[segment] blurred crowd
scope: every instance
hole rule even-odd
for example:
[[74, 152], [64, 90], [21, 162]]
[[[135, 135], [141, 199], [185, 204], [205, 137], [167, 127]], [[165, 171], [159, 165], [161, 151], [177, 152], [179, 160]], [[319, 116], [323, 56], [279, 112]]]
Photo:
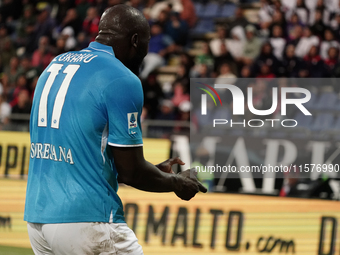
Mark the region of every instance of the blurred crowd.
[[[149, 118], [170, 119], [176, 119], [177, 115], [171, 110], [178, 105], [182, 99], [189, 99], [188, 95], [173, 95], [180, 89], [170, 89], [166, 94], [157, 82], [154, 70], [163, 65], [167, 64], [169, 54], [183, 53], [188, 45], [188, 30], [195, 25], [196, 20], [194, 6], [190, 0], [161, 1], [151, 0], [146, 1], [138, 0], [125, 1], [121, 0], [62, 0], [48, 1], [20, 0], [5, 0], [0, 2], [0, 129], [9, 129], [28, 130], [28, 118], [20, 119], [21, 114], [29, 114], [35, 87], [39, 76], [54, 57], [67, 51], [80, 50], [86, 47], [97, 36], [100, 17], [107, 8], [122, 3], [132, 6], [142, 11], [150, 23], [152, 35], [149, 53], [145, 59], [140, 75], [145, 89], [147, 105], [145, 109], [145, 117]], [[182, 73], [183, 79], [178, 78], [188, 86], [187, 73]], [[159, 101], [163, 101], [163, 110], [153, 111], [153, 106], [159, 110]], [[166, 105], [172, 109], [166, 114]], [[182, 108], [188, 108], [185, 104]]]
[[[31, 103], [38, 76], [54, 57], [67, 51], [84, 49], [96, 37], [101, 14], [109, 7], [123, 2], [141, 10], [150, 23], [151, 37], [148, 53], [141, 68], [140, 76], [143, 85], [145, 101], [142, 119], [171, 120], [189, 120], [190, 104], [190, 78], [228, 78], [236, 82], [238, 78], [258, 77], [263, 78], [288, 77], [340, 77], [339, 49], [340, 29], [340, 0], [261, 0], [256, 23], [250, 22], [243, 8], [237, 7], [231, 19], [218, 23], [213, 37], [201, 36], [198, 40], [191, 35], [199, 18], [195, 13], [195, 2], [205, 5], [210, 1], [196, 0], [132, 0], [125, 2], [121, 0], [58, 0], [42, 2], [31, 0], [2, 0], [0, 9], [0, 128], [6, 129], [7, 124], [20, 124], [23, 129], [28, 129], [28, 121], [14, 118], [10, 121], [10, 114], [26, 114], [30, 112]], [[175, 79], [170, 82], [160, 82], [158, 69], [165, 66], [176, 66]]]

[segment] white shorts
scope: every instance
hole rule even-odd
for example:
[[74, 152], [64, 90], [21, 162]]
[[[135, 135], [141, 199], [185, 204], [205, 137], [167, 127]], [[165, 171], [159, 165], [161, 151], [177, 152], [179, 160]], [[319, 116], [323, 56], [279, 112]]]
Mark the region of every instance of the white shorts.
[[52, 224], [27, 223], [28, 231], [31, 244], [35, 255], [118, 255], [123, 255], [127, 254], [132, 255], [143, 255], [142, 247], [138, 243], [137, 238], [132, 230], [128, 227], [126, 223], [101, 223], [74, 223]]

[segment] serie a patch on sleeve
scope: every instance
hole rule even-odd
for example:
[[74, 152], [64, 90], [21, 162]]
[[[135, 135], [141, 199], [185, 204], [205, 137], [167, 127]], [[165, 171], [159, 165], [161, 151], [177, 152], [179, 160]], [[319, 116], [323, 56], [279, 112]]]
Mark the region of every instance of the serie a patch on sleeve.
[[127, 114], [128, 124], [128, 134], [133, 135], [137, 133], [138, 128], [138, 124], [137, 120], [138, 116], [138, 112], [131, 112], [133, 113], [129, 113]]

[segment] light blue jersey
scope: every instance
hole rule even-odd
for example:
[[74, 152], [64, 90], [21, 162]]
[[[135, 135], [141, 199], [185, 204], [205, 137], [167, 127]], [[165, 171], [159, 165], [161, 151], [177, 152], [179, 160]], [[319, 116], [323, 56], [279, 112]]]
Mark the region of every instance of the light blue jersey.
[[140, 119], [143, 103], [143, 93], [141, 84], [138, 78], [116, 58], [111, 47], [93, 41], [89, 47], [81, 51], [66, 53], [56, 57], [45, 70], [40, 77], [36, 87], [31, 114], [30, 127], [31, 148], [24, 220], [34, 223], [104, 222], [124, 223], [123, 207], [121, 201], [117, 194], [118, 185], [117, 178], [117, 172], [113, 160], [109, 158], [107, 151], [107, 145], [122, 147], [143, 146]]

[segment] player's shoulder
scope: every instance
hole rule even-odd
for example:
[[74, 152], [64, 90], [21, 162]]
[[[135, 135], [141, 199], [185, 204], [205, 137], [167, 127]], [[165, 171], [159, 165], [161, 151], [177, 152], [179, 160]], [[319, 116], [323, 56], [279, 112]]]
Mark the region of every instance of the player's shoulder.
[[100, 66], [101, 71], [97, 72], [104, 76], [109, 77], [112, 83], [122, 83], [140, 86], [140, 79], [129, 69], [119, 60], [115, 56], [115, 55], [111, 46], [104, 45], [100, 43], [96, 42], [91, 42], [88, 48], [81, 51], [89, 52], [98, 54], [100, 56], [96, 59], [94, 59], [96, 65]]
[[112, 47], [96, 42], [91, 42], [88, 48], [82, 50], [79, 52], [86, 52], [90, 54], [94, 54], [98, 57], [95, 58], [93, 63], [102, 67], [105, 66], [105, 69], [109, 69], [110, 70], [109, 74], [113, 76], [122, 77], [120, 76], [130, 75], [130, 70], [120, 61], [116, 58], [114, 53]]
[[83, 74], [89, 79], [99, 81], [106, 84], [109, 83], [108, 81], [122, 80], [132, 82], [137, 84], [141, 84], [139, 78], [128, 69], [121, 61], [116, 58], [114, 53], [112, 47], [96, 42], [91, 42], [88, 47], [79, 51], [72, 51], [61, 54], [54, 58], [51, 63], [55, 62], [64, 63], [74, 64], [78, 64], [82, 66]]

